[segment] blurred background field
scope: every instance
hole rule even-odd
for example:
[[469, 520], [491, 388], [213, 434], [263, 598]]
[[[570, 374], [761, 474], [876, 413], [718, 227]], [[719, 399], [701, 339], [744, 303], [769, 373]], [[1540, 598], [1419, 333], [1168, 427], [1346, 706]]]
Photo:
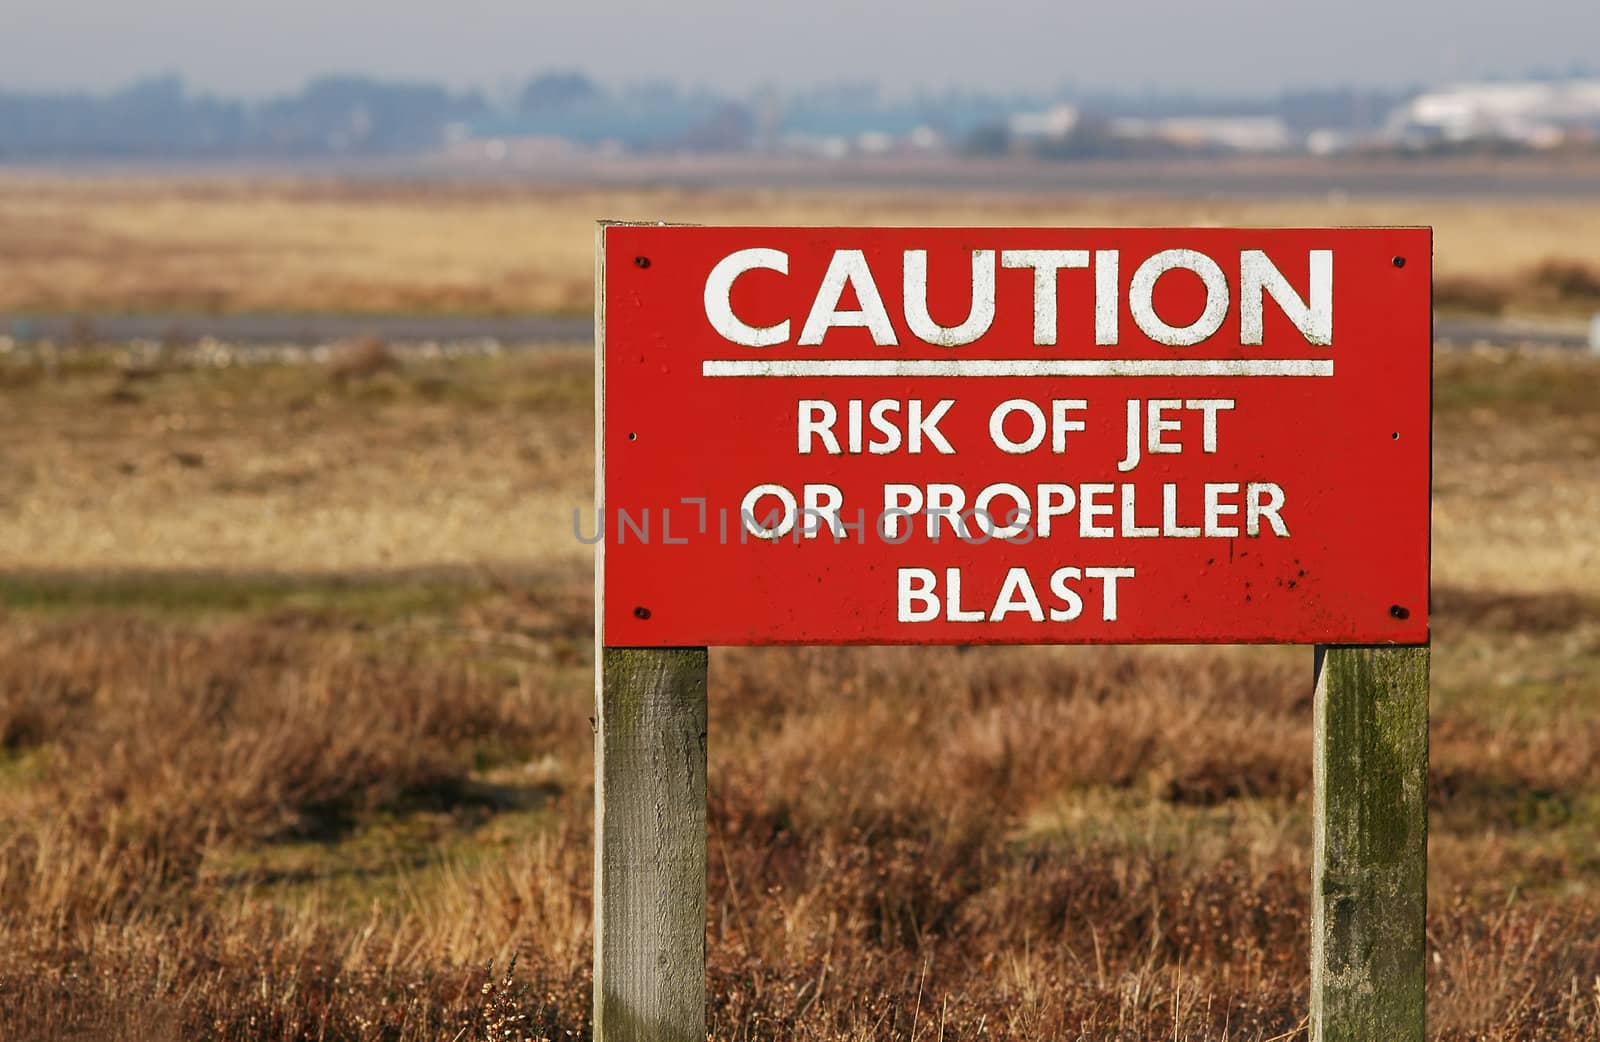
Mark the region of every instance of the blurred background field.
[[[491, 177], [443, 179], [255, 176], [42, 176], [13, 171], [0, 176], [0, 312], [488, 312], [586, 314], [593, 299], [592, 223], [598, 218], [718, 224], [829, 224], [1111, 226], [1135, 224], [1280, 226], [1429, 225], [1435, 229], [1439, 304], [1448, 312], [1587, 318], [1600, 304], [1600, 191], [1600, 161], [1577, 161], [1536, 185], [1552, 194], [1438, 195], [1438, 183], [1451, 172], [1418, 160], [1401, 165], [1382, 182], [1394, 195], [1351, 195], [1336, 188], [1307, 196], [1306, 183], [1340, 176], [1283, 162], [1254, 164], [1255, 175], [1273, 188], [1252, 198], [1236, 191], [1195, 192], [1190, 183], [1225, 186], [1233, 167], [1180, 166], [1140, 173], [1152, 190], [1138, 197], [1116, 192], [1120, 167], [1089, 175], [1045, 170], [1011, 190], [985, 189], [987, 167], [959, 168], [960, 190], [862, 185], [829, 190], [823, 173], [792, 188], [582, 187]], [[643, 162], [623, 168], [642, 185], [672, 179], [672, 166]], [[1486, 168], [1481, 184], [1510, 180], [1523, 164]], [[729, 170], [711, 168], [704, 178], [735, 179]]]
[[[592, 651], [591, 555], [573, 536], [573, 512], [592, 504], [592, 356], [588, 343], [422, 345], [366, 339], [257, 356], [234, 346], [104, 342], [89, 324], [72, 342], [0, 339], [0, 911], [0, 1038], [581, 1038], [589, 1028]], [[1310, 869], [1310, 650], [1265, 648], [720, 650], [712, 655], [709, 945], [713, 1036], [720, 1039], [1303, 1039]], [[0, 311], [584, 312], [592, 296], [592, 220], [603, 217], [758, 223], [1245, 224], [1426, 223], [1437, 226], [1441, 304], [1570, 325], [1599, 297], [1600, 200], [1220, 198], [917, 191], [585, 188], [271, 177], [11, 175], [0, 178]], [[1433, 752], [1429, 930], [1431, 1031], [1437, 1039], [1588, 1040], [1600, 1034], [1600, 357], [1531, 343], [1436, 351]]]

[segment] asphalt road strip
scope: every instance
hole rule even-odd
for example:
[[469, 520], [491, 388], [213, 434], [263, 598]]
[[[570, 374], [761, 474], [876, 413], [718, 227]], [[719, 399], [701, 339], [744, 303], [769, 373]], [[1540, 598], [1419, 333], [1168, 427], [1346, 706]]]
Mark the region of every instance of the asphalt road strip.
[[[593, 338], [593, 321], [588, 315], [461, 315], [264, 314], [151, 313], [147, 314], [94, 314], [0, 315], [0, 335], [23, 343], [47, 340], [62, 343], [153, 341], [174, 345], [191, 344], [205, 338], [236, 344], [327, 344], [367, 337], [398, 343], [493, 341], [503, 345], [545, 343], [583, 343]], [[1544, 323], [1486, 318], [1440, 318], [1435, 319], [1435, 341], [1450, 345], [1531, 345], [1577, 349], [1588, 347], [1588, 333], [1582, 323]]]

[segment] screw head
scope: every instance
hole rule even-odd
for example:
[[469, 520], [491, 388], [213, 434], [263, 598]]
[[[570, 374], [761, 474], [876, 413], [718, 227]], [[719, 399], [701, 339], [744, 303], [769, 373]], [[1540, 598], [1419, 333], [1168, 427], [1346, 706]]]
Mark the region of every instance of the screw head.
[[641, 269], [645, 269], [650, 267], [651, 263], [650, 259], [646, 256], [641, 255], [634, 258], [635, 266]]
[[651, 617], [651, 613], [649, 609], [643, 606], [636, 606], [633, 610], [634, 617], [641, 620], [647, 620]]
[[1403, 268], [1406, 263], [1406, 258], [1402, 256], [1396, 256], [1392, 258], [1392, 263], [1395, 268]]

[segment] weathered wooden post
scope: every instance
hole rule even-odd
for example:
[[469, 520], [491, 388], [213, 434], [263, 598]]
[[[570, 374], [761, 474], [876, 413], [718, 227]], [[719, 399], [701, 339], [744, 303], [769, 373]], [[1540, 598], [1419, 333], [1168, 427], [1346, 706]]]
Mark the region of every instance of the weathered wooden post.
[[706, 786], [707, 652], [705, 648], [631, 649], [604, 648], [600, 656], [596, 719], [595, 1038], [606, 1042], [704, 1042], [705, 1033]]
[[1423, 1042], [1425, 1019], [1425, 914], [1426, 910], [1429, 647], [1330, 647], [1316, 649], [1314, 712], [1314, 824], [1310, 1027], [1312, 1042]]

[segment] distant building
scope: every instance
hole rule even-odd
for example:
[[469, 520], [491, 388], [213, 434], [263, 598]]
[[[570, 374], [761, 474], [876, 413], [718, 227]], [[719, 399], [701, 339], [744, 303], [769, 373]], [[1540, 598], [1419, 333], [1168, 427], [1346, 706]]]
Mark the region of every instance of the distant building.
[[1281, 152], [1294, 148], [1295, 138], [1284, 120], [1276, 116], [1195, 116], [1162, 118], [1123, 118], [1112, 120], [1110, 126], [1112, 133], [1122, 138], [1160, 141], [1186, 150], [1203, 151], [1219, 150], [1250, 153]]
[[1068, 104], [1059, 104], [1045, 110], [1012, 114], [1006, 121], [1006, 127], [1012, 139], [1023, 143], [1042, 140], [1058, 140], [1066, 138], [1077, 128], [1081, 120], [1080, 110], [1075, 106]]
[[1432, 144], [1499, 140], [1536, 148], [1554, 147], [1573, 140], [1593, 140], [1600, 131], [1600, 78], [1548, 82], [1536, 81], [1458, 84], [1424, 92], [1393, 111], [1384, 129], [1385, 138], [1419, 147]]

